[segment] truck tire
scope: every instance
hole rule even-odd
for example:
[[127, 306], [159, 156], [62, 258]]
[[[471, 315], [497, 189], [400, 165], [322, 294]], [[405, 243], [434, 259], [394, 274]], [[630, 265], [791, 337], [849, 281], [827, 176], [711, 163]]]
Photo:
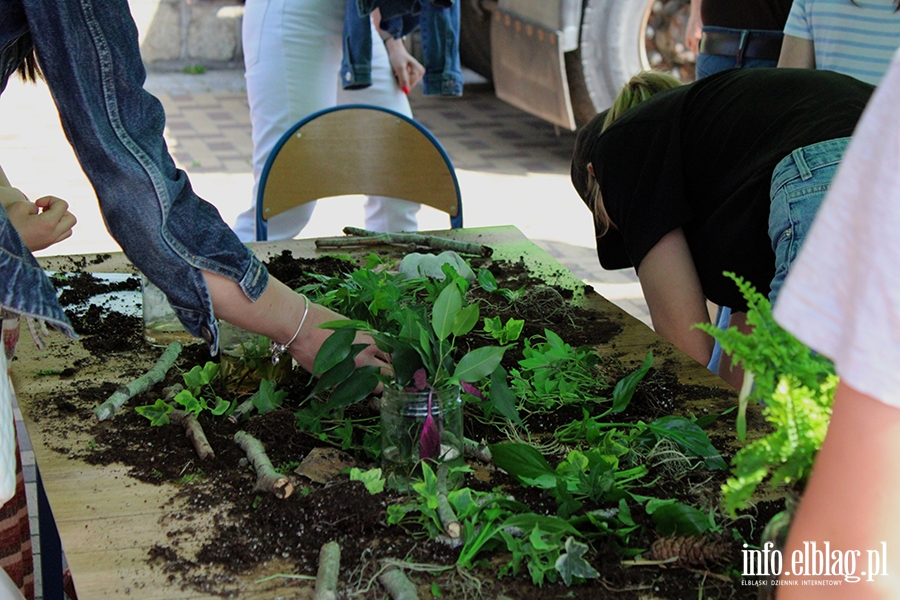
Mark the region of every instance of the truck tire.
[[492, 80], [491, 46], [490, 32], [492, 13], [484, 4], [482, 0], [458, 0], [461, 2], [459, 51], [462, 65], [470, 69], [488, 80]]
[[636, 73], [651, 68], [671, 72], [686, 82], [693, 79], [692, 57], [685, 52], [682, 43], [689, 7], [689, 0], [585, 0], [578, 49], [566, 54], [566, 66], [570, 95], [576, 123], [579, 127], [611, 105], [619, 89]]

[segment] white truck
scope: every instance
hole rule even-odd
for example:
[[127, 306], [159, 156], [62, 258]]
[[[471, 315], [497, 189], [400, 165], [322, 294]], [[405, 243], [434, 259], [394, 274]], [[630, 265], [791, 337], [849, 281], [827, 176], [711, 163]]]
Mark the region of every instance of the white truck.
[[650, 68], [668, 71], [686, 81], [693, 80], [693, 56], [682, 46], [689, 10], [689, 0], [458, 0], [461, 4], [460, 51], [462, 65], [493, 81], [496, 96], [508, 103], [566, 129], [573, 130], [610, 105], [620, 87], [635, 73]]

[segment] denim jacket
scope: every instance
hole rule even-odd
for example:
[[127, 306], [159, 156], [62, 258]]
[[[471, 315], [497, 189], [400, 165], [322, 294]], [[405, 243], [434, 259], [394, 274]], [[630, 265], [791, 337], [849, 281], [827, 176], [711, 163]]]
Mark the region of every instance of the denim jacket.
[[[169, 302], [188, 331], [209, 343], [211, 352], [217, 351], [218, 335], [211, 300], [201, 269], [235, 280], [249, 300], [257, 300], [268, 284], [268, 272], [218, 215], [216, 208], [195, 195], [186, 174], [175, 166], [163, 138], [165, 115], [161, 103], [143, 89], [146, 74], [139, 51], [137, 31], [126, 0], [0, 0], [0, 91], [32, 45], [60, 115], [64, 131], [96, 193], [106, 225], [133, 264], [167, 294]], [[17, 298], [24, 313], [46, 311], [49, 299], [42, 287], [24, 292], [35, 265], [20, 253], [4, 253], [2, 267], [4, 307], [7, 299]], [[4, 240], [3, 251], [15, 247]]]
[[370, 20], [370, 13], [376, 8], [380, 8], [382, 19], [381, 28], [397, 38], [407, 35], [417, 27], [421, 30], [423, 61], [426, 72], [423, 79], [423, 91], [425, 95], [461, 96], [463, 85], [459, 53], [460, 6], [458, 0], [348, 0], [345, 12], [343, 41], [344, 51], [341, 73], [341, 79], [344, 89], [355, 89], [368, 87], [371, 83], [372, 42]]

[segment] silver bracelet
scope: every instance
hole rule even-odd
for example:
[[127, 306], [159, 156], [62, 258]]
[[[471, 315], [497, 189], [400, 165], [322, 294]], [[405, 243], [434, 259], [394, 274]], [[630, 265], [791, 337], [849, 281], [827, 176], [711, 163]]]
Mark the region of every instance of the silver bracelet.
[[296, 331], [292, 338], [287, 343], [281, 344], [272, 340], [270, 345], [271, 359], [273, 365], [277, 365], [280, 361], [280, 357], [284, 354], [296, 339], [308, 315], [310, 304], [309, 298], [301, 294], [305, 301], [305, 307], [300, 322]]

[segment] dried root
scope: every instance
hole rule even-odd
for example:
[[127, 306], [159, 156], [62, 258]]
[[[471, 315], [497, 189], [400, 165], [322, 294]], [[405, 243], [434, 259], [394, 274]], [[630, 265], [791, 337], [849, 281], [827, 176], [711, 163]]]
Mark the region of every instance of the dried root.
[[315, 589], [313, 600], [337, 600], [337, 585], [340, 568], [340, 560], [341, 552], [340, 545], [336, 542], [332, 541], [323, 545], [320, 550]]
[[215, 453], [210, 445], [202, 427], [193, 414], [181, 410], [175, 409], [168, 415], [170, 422], [182, 425], [186, 435], [193, 445], [198, 456], [202, 460], [215, 457]]
[[166, 374], [180, 354], [183, 346], [177, 341], [172, 341], [162, 354], [153, 368], [140, 377], [120, 387], [105, 401], [93, 410], [99, 421], [107, 420], [113, 417], [118, 409], [126, 402], [134, 396], [147, 390], [153, 385], [163, 380]]

